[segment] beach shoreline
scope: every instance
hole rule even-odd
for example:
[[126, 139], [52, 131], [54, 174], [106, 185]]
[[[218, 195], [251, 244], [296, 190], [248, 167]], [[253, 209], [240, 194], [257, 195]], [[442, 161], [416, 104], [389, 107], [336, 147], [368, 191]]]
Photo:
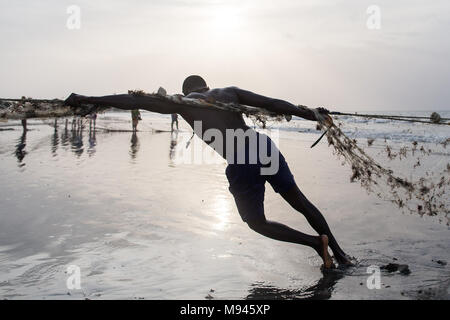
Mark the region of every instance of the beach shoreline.
[[[203, 299], [208, 296], [217, 299], [449, 299], [449, 267], [436, 261], [450, 261], [448, 227], [435, 218], [403, 213], [393, 204], [366, 192], [358, 183], [348, 183], [352, 171], [333, 155], [325, 140], [311, 149], [317, 134], [303, 133], [293, 130], [282, 131], [278, 143], [302, 192], [321, 210], [342, 247], [358, 261], [357, 266], [325, 276], [320, 271], [320, 260], [310, 248], [267, 239], [249, 229], [239, 216], [225, 176], [225, 162], [199, 165], [176, 162], [177, 150], [186, 148], [186, 139], [191, 133], [186, 124], [180, 123], [181, 132], [175, 137], [166, 118], [145, 113], [138, 133], [119, 132], [131, 126], [127, 117], [111, 114], [99, 115], [98, 127], [112, 128], [118, 132], [98, 131], [90, 135], [87, 128], [80, 134], [65, 131], [61, 124], [56, 131], [48, 125], [36, 124], [24, 137], [19, 130], [1, 132], [0, 140], [1, 173], [5, 182], [0, 186], [2, 212], [0, 216], [0, 298], [7, 299]], [[292, 208], [266, 183], [265, 213], [268, 219], [279, 221], [303, 232], [315, 234], [303, 217]], [[381, 271], [381, 289], [368, 289], [368, 266], [384, 266], [389, 263], [408, 264], [411, 274]], [[81, 290], [71, 290], [66, 287], [68, 265], [80, 266], [81, 273]]]

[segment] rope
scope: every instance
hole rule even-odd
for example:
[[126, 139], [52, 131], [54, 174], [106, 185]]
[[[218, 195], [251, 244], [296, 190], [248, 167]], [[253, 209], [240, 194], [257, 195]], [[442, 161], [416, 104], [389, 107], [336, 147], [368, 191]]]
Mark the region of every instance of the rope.
[[[358, 117], [371, 118], [379, 119], [394, 120], [399, 121], [414, 122], [431, 124], [446, 125], [450, 125], [450, 123], [448, 122], [440, 122], [438, 123], [430, 121], [424, 121], [419, 119], [431, 119], [428, 117], [411, 116], [391, 115], [385, 115], [369, 114], [347, 113], [333, 111], [328, 114], [333, 115], [341, 115]], [[446, 121], [450, 120], [450, 118], [441, 118], [441, 121]]]
[[[222, 103], [218, 101], [214, 101], [213, 103], [205, 102], [198, 102], [197, 99], [191, 99], [181, 98], [179, 102], [180, 103], [196, 107], [206, 107], [210, 108], [212, 107], [221, 110], [226, 110], [245, 113], [245, 114], [254, 116], [263, 115], [267, 117], [272, 117], [281, 116], [264, 109], [236, 104]], [[363, 114], [332, 111], [329, 115], [347, 116], [380, 119], [399, 121], [411, 122], [442, 125], [450, 125], [450, 122], [444, 122], [450, 120], [450, 118], [440, 118], [440, 122], [435, 122], [431, 121], [430, 117], [418, 116], [387, 115], [373, 114]], [[36, 104], [52, 104], [58, 106], [63, 106], [64, 101], [59, 99], [33, 99], [29, 98], [15, 99], [10, 99], [0, 98], [0, 102], [19, 102], [23, 103], [28, 102]], [[165, 98], [174, 102], [174, 96], [168, 95], [164, 97], [153, 94], [153, 98], [158, 97], [162, 99]], [[7, 117], [7, 115], [3, 113], [3, 117]], [[68, 113], [63, 115], [69, 115]], [[426, 118], [429, 121], [425, 121]]]

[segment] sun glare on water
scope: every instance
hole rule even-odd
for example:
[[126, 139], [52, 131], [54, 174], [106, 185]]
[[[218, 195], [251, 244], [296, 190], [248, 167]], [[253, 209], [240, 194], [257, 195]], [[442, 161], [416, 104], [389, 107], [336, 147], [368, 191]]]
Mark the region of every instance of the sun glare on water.
[[219, 230], [225, 230], [229, 223], [230, 219], [230, 215], [232, 211], [232, 203], [227, 195], [221, 194], [217, 194], [214, 198], [214, 202], [215, 204], [213, 209], [215, 218], [216, 218], [216, 222], [213, 226], [214, 229]]

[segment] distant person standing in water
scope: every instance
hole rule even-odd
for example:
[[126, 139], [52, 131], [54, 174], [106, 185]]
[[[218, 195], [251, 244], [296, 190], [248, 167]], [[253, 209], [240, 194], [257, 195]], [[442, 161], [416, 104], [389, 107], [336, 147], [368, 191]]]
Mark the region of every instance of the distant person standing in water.
[[132, 129], [135, 133], [137, 130], [137, 126], [140, 119], [141, 121], [141, 115], [139, 111], [139, 109], [133, 109], [132, 111], [131, 109], [132, 123]]
[[171, 131], [174, 131], [173, 127], [174, 123], [176, 123], [176, 127], [177, 131], [179, 130], [178, 125], [178, 114], [174, 113], [172, 113], [171, 116], [172, 121], [171, 124]]
[[89, 130], [92, 131], [90, 130], [95, 130], [96, 125], [96, 121], [97, 115], [98, 114], [94, 113], [88, 116], [89, 120]]
[[93, 122], [94, 130], [96, 126], [97, 113], [93, 113], [95, 114], [92, 114], [91, 118]]
[[26, 119], [22, 119], [21, 122], [23, 129], [24, 133], [25, 132], [28, 130], [27, 127], [27, 119], [25, 118]]

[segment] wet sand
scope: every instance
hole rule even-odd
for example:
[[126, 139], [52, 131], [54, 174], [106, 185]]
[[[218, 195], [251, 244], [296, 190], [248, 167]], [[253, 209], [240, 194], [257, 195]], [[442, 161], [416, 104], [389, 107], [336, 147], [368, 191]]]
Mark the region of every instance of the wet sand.
[[[170, 130], [170, 120], [145, 114], [138, 133], [101, 131], [89, 134], [88, 127], [80, 134], [60, 125], [56, 131], [50, 126], [37, 121], [28, 127], [32, 130], [23, 135], [19, 126], [0, 134], [1, 183], [0, 193], [0, 299], [15, 299], [311, 299], [448, 299], [450, 282], [449, 260], [449, 227], [433, 218], [401, 213], [394, 205], [367, 194], [357, 183], [349, 184], [350, 168], [341, 165], [324, 141], [309, 149], [318, 136], [292, 132], [280, 134], [279, 148], [285, 156], [301, 190], [321, 210], [342, 247], [359, 261], [355, 267], [324, 274], [319, 269], [321, 263], [313, 251], [306, 247], [267, 239], [249, 229], [241, 220], [230, 193], [225, 175], [225, 163], [196, 165], [179, 163], [176, 158], [190, 136], [188, 128], [180, 121], [181, 132], [178, 136], [154, 130]], [[295, 211], [266, 184], [265, 210], [267, 218], [281, 222], [304, 232], [314, 233], [301, 214]], [[370, 289], [366, 286], [368, 265], [381, 266], [391, 262], [408, 264], [412, 274], [406, 275], [381, 271], [381, 289]], [[78, 265], [81, 270], [81, 290], [67, 289], [68, 265]], [[128, 122], [107, 115], [99, 116], [98, 127], [128, 130]]]

